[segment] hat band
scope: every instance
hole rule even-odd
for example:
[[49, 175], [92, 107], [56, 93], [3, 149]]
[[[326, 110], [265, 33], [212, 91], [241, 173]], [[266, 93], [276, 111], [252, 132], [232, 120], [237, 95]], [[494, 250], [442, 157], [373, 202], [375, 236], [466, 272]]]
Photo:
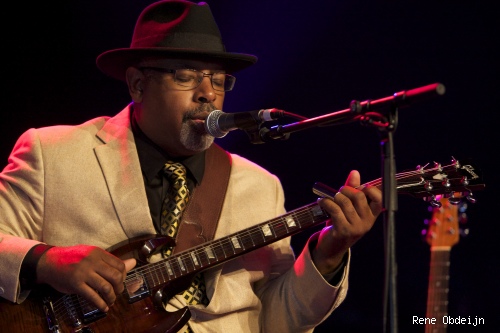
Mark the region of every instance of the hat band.
[[172, 33], [166, 37], [162, 34], [153, 35], [146, 38], [137, 39], [131, 44], [131, 48], [142, 48], [161, 47], [187, 49], [193, 49], [193, 45], [197, 45], [196, 49], [201, 51], [220, 52], [225, 52], [225, 47], [222, 43], [220, 38], [212, 35], [186, 32], [179, 32], [175, 33]]

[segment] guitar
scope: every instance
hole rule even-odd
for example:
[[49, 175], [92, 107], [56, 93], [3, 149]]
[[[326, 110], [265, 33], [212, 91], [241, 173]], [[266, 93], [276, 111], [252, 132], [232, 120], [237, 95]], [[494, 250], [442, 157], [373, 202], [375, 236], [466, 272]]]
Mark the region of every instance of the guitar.
[[436, 318], [435, 325], [427, 322], [425, 329], [425, 333], [446, 333], [447, 329], [447, 325], [440, 319], [447, 315], [448, 305], [449, 275], [450, 255], [451, 247], [458, 243], [460, 235], [459, 230], [459, 221], [462, 222], [465, 218], [465, 214], [466, 204], [462, 202], [454, 203], [453, 196], [451, 200], [444, 197], [440, 199], [441, 207], [435, 207], [431, 218], [428, 223], [429, 225], [426, 235], [426, 239], [430, 246], [430, 263], [426, 318]]
[[[147, 332], [174, 333], [183, 327], [191, 316], [188, 307], [172, 312], [165, 311], [162, 304], [188, 287], [193, 277], [199, 272], [220, 264], [246, 253], [303, 231], [308, 228], [322, 224], [329, 219], [328, 214], [321, 209], [317, 203], [312, 203], [275, 218], [219, 239], [210, 241], [185, 251], [180, 252], [155, 263], [148, 263], [148, 258], [165, 246], [176, 245], [173, 240], [165, 236], [141, 236], [118, 244], [108, 251], [119, 257], [134, 255], [139, 264], [126, 275], [124, 293], [118, 297], [114, 305], [107, 314], [100, 311], [84, 299], [76, 295], [63, 295], [52, 292], [32, 292], [27, 300], [20, 305], [13, 305], [5, 301], [0, 301], [0, 331], [5, 332], [132, 332], [136, 333]], [[450, 165], [443, 166], [436, 164], [431, 168], [422, 167], [396, 175], [398, 193], [425, 199], [433, 205], [439, 205], [436, 195], [441, 194], [446, 195], [456, 192], [460, 192], [471, 200], [473, 191], [484, 189], [485, 185], [481, 183], [480, 172], [471, 164], [462, 164], [453, 159]], [[321, 183], [316, 183], [313, 188], [314, 193], [323, 197], [333, 197], [336, 191]], [[381, 178], [364, 184], [381, 187]]]

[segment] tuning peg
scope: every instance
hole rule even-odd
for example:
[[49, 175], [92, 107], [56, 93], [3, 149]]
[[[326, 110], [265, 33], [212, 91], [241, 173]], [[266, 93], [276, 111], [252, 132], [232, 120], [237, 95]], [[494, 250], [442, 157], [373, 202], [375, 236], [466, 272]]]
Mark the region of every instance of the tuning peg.
[[469, 228], [463, 228], [465, 229], [460, 229], [460, 231], [459, 231], [461, 236], [464, 237], [468, 236], [470, 232]]
[[443, 187], [447, 189], [449, 189], [451, 186], [451, 181], [447, 178], [443, 180], [442, 183]]
[[466, 199], [470, 202], [474, 204], [475, 202], [476, 204], [476, 199], [474, 198], [472, 193], [471, 192], [466, 195]]
[[468, 219], [466, 213], [460, 213], [458, 216], [458, 220], [460, 224], [464, 224], [467, 223]]
[[434, 169], [438, 170], [440, 173], [443, 169], [442, 168], [442, 165], [439, 163], [434, 161]]
[[454, 197], [452, 196], [448, 198], [448, 202], [449, 200], [450, 204], [455, 205], [459, 205], [462, 199], [463, 198], [458, 197]]
[[428, 231], [426, 229], [422, 229], [421, 232], [421, 240], [425, 242], [426, 241], [428, 240]]
[[435, 195], [431, 194], [430, 195], [430, 196], [422, 198], [425, 200], [423, 201], [429, 202], [432, 207], [436, 208], [440, 208], [442, 206], [441, 202], [437, 200]]

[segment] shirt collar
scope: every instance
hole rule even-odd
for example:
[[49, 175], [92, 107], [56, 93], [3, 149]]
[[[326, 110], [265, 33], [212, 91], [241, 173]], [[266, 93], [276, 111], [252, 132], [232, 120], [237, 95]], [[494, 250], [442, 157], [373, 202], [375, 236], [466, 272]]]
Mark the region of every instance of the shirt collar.
[[131, 125], [138, 153], [140, 164], [147, 181], [149, 182], [155, 178], [168, 160], [173, 160], [177, 162], [181, 162], [186, 168], [189, 177], [190, 175], [198, 186], [201, 182], [204, 174], [205, 162], [205, 151], [196, 154], [191, 156], [179, 159], [172, 158], [150, 139], [145, 134], [139, 127], [131, 112]]

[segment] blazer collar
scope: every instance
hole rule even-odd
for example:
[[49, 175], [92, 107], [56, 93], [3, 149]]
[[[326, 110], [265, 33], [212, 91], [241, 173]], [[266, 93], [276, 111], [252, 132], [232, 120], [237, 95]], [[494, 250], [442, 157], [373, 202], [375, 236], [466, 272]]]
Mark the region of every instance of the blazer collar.
[[129, 104], [128, 106], [115, 116], [109, 119], [103, 127], [97, 132], [97, 136], [104, 144], [95, 148], [95, 153], [99, 162], [109, 190], [110, 195], [116, 210], [119, 219], [125, 232], [129, 238], [146, 234], [156, 234], [150, 214], [139, 161], [130, 122], [130, 116], [131, 108]]

